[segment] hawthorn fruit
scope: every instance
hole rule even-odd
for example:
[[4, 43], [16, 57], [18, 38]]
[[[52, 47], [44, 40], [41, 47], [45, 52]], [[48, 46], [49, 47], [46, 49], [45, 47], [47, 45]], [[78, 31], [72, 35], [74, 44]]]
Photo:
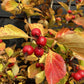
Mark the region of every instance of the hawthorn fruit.
[[47, 42], [47, 40], [44, 36], [40, 36], [37, 40], [37, 42], [36, 40], [37, 45], [41, 46], [45, 46]]
[[24, 55], [26, 52], [29, 56], [30, 55], [32, 54], [34, 50], [32, 46], [28, 45], [27, 45], [23, 47], [23, 51]]
[[71, 14], [73, 12], [70, 10], [68, 10], [68, 13]]
[[34, 30], [33, 28], [31, 32], [32, 36], [37, 37], [38, 37], [42, 34], [41, 33], [40, 29], [36, 28], [34, 28]]

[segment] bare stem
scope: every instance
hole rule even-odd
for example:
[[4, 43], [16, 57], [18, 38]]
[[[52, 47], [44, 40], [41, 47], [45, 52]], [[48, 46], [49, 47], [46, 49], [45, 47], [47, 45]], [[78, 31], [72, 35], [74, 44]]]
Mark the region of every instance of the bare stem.
[[53, 5], [53, 0], [51, 2], [51, 6], [50, 6], [52, 9]]
[[72, 0], [70, 0], [69, 3], [69, 8], [68, 9], [70, 10]]

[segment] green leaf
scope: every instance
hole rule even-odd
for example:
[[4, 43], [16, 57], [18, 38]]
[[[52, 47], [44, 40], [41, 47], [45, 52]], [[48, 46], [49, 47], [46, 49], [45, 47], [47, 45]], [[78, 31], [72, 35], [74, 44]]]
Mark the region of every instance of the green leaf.
[[54, 40], [48, 39], [47, 40], [47, 46], [50, 47], [51, 47], [53, 42], [54, 42]]
[[12, 71], [15, 77], [18, 73], [19, 71], [19, 68], [17, 64], [16, 64], [12, 67]]
[[68, 5], [62, 2], [57, 2], [63, 7], [64, 7], [65, 10], [68, 11]]
[[7, 39], [20, 38], [28, 38], [28, 36], [25, 32], [18, 28], [13, 25], [9, 24], [7, 25], [5, 25], [3, 29], [3, 27], [0, 28], [0, 39]]
[[43, 71], [39, 72], [41, 73], [36, 74], [35, 79], [36, 84], [39, 84], [43, 82], [45, 78], [45, 72]]
[[57, 84], [66, 84], [67, 81], [69, 76], [68, 73], [67, 73], [65, 77], [61, 79], [60, 80]]
[[12, 49], [8, 47], [8, 48], [5, 49], [6, 52], [9, 57], [11, 57], [14, 53], [13, 49]]

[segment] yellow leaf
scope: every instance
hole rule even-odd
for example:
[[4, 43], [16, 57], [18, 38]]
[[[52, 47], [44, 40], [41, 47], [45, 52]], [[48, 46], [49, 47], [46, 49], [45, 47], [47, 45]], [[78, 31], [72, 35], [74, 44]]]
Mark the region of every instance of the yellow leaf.
[[45, 55], [41, 56], [40, 60], [39, 58], [39, 63], [45, 63], [45, 62], [47, 55], [48, 54], [43, 54]]
[[29, 61], [37, 61], [39, 59], [33, 54], [26, 57], [28, 58], [25, 58]]
[[79, 35], [78, 35], [75, 33], [71, 34], [67, 34], [57, 38], [57, 41], [62, 44], [63, 44], [77, 54], [79, 54], [75, 56], [79, 59], [81, 58], [79, 57], [78, 56], [78, 55], [82, 57], [84, 61], [84, 38]]
[[0, 64], [0, 71], [1, 73], [3, 69], [3, 65], [1, 64]]
[[31, 30], [35, 28], [37, 28], [41, 30], [42, 36], [43, 36], [45, 31], [44, 30], [43, 25], [38, 23], [32, 23], [34, 24], [29, 24], [29, 26]]
[[68, 5], [62, 2], [57, 2], [63, 7], [64, 7], [65, 10], [68, 11]]
[[36, 84], [39, 84], [43, 82], [45, 78], [45, 72], [43, 71], [39, 72], [41, 73], [36, 74], [35, 79]]
[[7, 73], [12, 79], [14, 76], [11, 70], [8, 70]]
[[28, 78], [34, 78], [36, 74], [40, 72], [42, 70], [40, 68], [36, 68], [36, 63], [33, 64], [29, 66], [27, 72], [28, 70]]
[[18, 4], [15, 0], [12, 0], [8, 1], [5, 5], [5, 10], [7, 11], [11, 11], [15, 9], [18, 5]]
[[3, 51], [5, 49], [6, 45], [3, 41], [1, 44], [0, 42], [0, 50]]
[[7, 25], [5, 25], [3, 29], [3, 27], [0, 28], [0, 39], [7, 39], [20, 38], [28, 38], [28, 36], [25, 32], [18, 28], [13, 25], [9, 24]]
[[5, 49], [6, 52], [9, 57], [11, 57], [13, 55], [14, 51], [10, 48], [9, 47]]
[[31, 0], [21, 0], [22, 4], [29, 4]]

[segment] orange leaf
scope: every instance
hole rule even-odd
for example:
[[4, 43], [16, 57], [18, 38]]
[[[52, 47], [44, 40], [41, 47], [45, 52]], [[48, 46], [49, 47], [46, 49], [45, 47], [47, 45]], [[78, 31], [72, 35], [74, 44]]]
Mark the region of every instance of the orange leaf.
[[16, 62], [16, 58], [14, 57], [11, 58], [7, 61], [10, 63], [15, 63]]
[[55, 83], [59, 82], [59, 80], [63, 78], [66, 74], [66, 68], [65, 63], [62, 57], [58, 54], [50, 50], [49, 51], [49, 52], [46, 59], [45, 66], [45, 72], [46, 78], [48, 82], [48, 84], [57, 84]]
[[1, 44], [0, 42], [0, 50], [3, 51], [5, 49], [6, 45], [3, 41]]
[[78, 25], [80, 25], [84, 27], [84, 17], [78, 17], [80, 18], [76, 18], [76, 19], [72, 21]]

